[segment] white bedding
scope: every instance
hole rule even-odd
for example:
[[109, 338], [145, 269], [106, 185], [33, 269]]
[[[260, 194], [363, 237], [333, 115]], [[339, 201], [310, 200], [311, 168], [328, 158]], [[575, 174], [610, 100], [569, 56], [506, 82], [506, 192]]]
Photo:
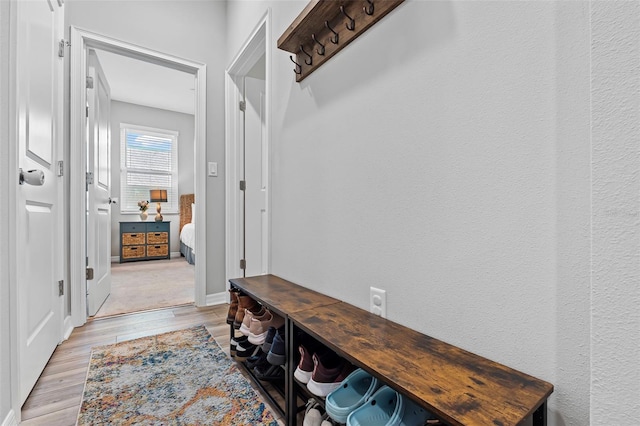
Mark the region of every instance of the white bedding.
[[180, 241], [192, 249], [195, 254], [195, 224], [191, 223], [188, 223], [184, 225], [180, 234]]

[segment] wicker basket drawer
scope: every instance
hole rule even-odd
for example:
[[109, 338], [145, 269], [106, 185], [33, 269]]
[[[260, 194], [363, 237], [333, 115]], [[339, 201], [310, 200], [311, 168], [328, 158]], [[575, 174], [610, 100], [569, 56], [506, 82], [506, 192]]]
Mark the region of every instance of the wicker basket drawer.
[[168, 256], [168, 244], [163, 244], [159, 245], [151, 245], [147, 246], [147, 256], [150, 257], [164, 257]]
[[122, 259], [132, 259], [143, 258], [146, 256], [145, 249], [145, 245], [139, 245], [135, 246], [126, 246], [122, 247]]
[[122, 236], [122, 244], [123, 246], [130, 245], [136, 245], [145, 244], [145, 235], [144, 231], [139, 233], [123, 233]]
[[147, 235], [147, 244], [167, 244], [168, 242], [168, 232], [148, 232]]

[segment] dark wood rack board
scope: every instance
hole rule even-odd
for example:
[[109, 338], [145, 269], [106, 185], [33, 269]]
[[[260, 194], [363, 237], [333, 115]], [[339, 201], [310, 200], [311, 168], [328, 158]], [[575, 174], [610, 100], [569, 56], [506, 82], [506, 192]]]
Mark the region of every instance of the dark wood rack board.
[[[296, 81], [300, 82], [404, 1], [400, 0], [312, 0], [280, 37], [277, 44], [279, 49], [287, 51], [296, 55], [296, 61], [300, 66], [293, 65], [296, 71]], [[353, 19], [354, 25], [354, 30], [347, 29], [347, 25], [350, 21], [349, 17]], [[370, 7], [374, 8], [371, 15], [364, 11]], [[335, 37], [337, 32], [338, 42], [334, 43], [329, 39]], [[324, 54], [319, 53], [322, 49], [320, 45], [324, 45]], [[301, 45], [304, 50], [308, 55], [301, 51]], [[312, 35], [316, 37], [317, 42], [313, 40]], [[344, 13], [340, 10], [344, 7]]]
[[284, 411], [285, 425], [296, 425], [299, 396], [305, 397], [293, 378], [297, 350], [294, 337], [296, 332], [301, 330], [355, 365], [366, 370], [399, 392], [415, 401], [450, 425], [491, 425], [516, 426], [532, 415], [533, 426], [545, 426], [547, 422], [547, 399], [553, 391], [553, 385], [549, 383], [380, 317], [359, 308], [272, 275], [234, 279], [229, 283], [285, 318], [285, 340], [287, 359], [285, 367]]

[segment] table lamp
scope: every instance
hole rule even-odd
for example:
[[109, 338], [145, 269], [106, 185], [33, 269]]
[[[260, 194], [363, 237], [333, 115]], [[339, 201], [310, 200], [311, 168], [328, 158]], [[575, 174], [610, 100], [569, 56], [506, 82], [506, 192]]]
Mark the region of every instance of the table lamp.
[[150, 192], [150, 202], [157, 202], [157, 214], [155, 217], [155, 221], [163, 221], [163, 218], [161, 214], [161, 205], [160, 203], [168, 201], [167, 196], [167, 190], [159, 189], [151, 189]]

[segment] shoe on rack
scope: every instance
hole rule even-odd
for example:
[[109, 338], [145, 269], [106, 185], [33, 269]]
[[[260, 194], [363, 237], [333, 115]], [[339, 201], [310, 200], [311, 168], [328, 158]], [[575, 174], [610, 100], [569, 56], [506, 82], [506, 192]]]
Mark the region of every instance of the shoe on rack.
[[246, 308], [247, 309], [252, 312], [256, 312], [260, 310], [261, 307], [260, 304], [249, 296], [238, 292], [238, 306], [235, 318], [234, 317], [233, 325], [235, 329], [239, 329], [243, 322]]
[[250, 336], [250, 325], [253, 318], [261, 319], [265, 317], [268, 311], [262, 305], [257, 312], [250, 311], [249, 309], [245, 309], [245, 314], [241, 325], [239, 331], [246, 336]]
[[274, 365], [284, 365], [286, 362], [286, 350], [284, 338], [284, 327], [280, 327], [276, 333], [272, 343], [271, 348], [267, 355], [267, 361]]
[[361, 406], [348, 415], [347, 420], [347, 426], [392, 426], [391, 420], [398, 417], [399, 413], [402, 413], [404, 409], [404, 401], [400, 394], [391, 388], [385, 385], [378, 389], [365, 404]]
[[236, 361], [245, 361], [252, 356], [257, 355], [260, 348], [259, 346], [250, 344], [248, 341], [239, 346], [238, 344], [235, 357]]
[[350, 374], [337, 388], [326, 396], [325, 407], [328, 414], [332, 419], [339, 423], [346, 423], [348, 415], [367, 401], [381, 385], [377, 379], [362, 369], [357, 369]]
[[269, 327], [265, 340], [261, 347], [263, 351], [268, 353], [270, 351], [273, 340], [277, 330], [275, 327]]
[[230, 343], [230, 354], [233, 358], [236, 354], [237, 350], [237, 346], [247, 342], [248, 341], [248, 337], [247, 336], [235, 337], [235, 336], [231, 338]]
[[307, 384], [311, 378], [314, 367], [314, 361], [313, 363], [312, 353], [308, 350], [306, 345], [299, 345], [298, 348], [301, 356], [299, 362], [295, 371], [294, 372], [294, 377], [303, 384]]
[[417, 404], [408, 398], [401, 395], [400, 396], [404, 401], [403, 413], [398, 413], [398, 417], [391, 419], [394, 425], [403, 426], [424, 426], [428, 420], [438, 420], [434, 415]]
[[239, 290], [235, 288], [229, 288], [230, 298], [230, 302], [226, 321], [228, 325], [229, 324], [233, 324], [235, 317], [237, 313], [239, 302], [238, 300]]
[[284, 319], [281, 317], [267, 310], [266, 314], [261, 317], [254, 315], [250, 321], [249, 340], [251, 343], [260, 345], [264, 343], [269, 327], [281, 328], [284, 324]]
[[260, 380], [265, 381], [275, 381], [279, 380], [284, 379], [285, 372], [283, 368], [279, 366], [275, 366], [267, 363], [263, 366], [256, 366], [253, 370], [254, 375]]
[[266, 360], [266, 358], [267, 354], [265, 353], [260, 349], [259, 348], [255, 355], [252, 356], [246, 359], [245, 362], [246, 367], [250, 370], [259, 365], [269, 364]]
[[307, 384], [307, 389], [314, 395], [324, 397], [340, 386], [341, 382], [355, 369], [355, 367], [331, 351], [329, 351], [323, 354], [314, 353], [312, 357], [314, 362], [314, 367], [311, 378]]
[[306, 404], [305, 415], [303, 421], [303, 426], [321, 426], [323, 419], [321, 403], [320, 405], [314, 398], [310, 398]]

